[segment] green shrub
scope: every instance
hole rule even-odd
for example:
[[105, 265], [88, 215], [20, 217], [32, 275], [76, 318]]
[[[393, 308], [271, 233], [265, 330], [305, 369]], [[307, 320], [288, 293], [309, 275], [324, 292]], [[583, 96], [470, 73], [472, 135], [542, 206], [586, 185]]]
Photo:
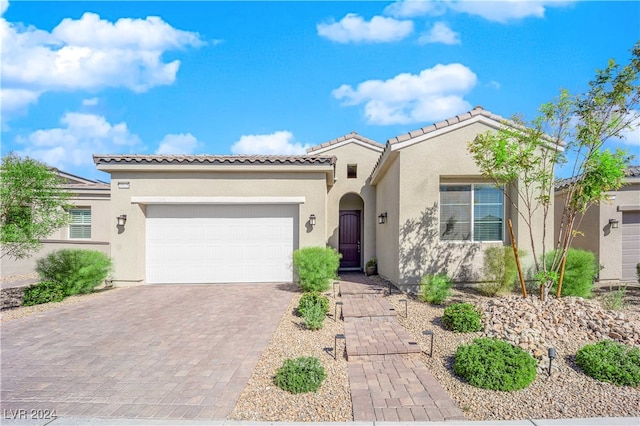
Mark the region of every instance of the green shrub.
[[324, 368], [318, 359], [314, 357], [300, 357], [295, 359], [287, 359], [281, 368], [277, 370], [274, 382], [279, 387], [294, 394], [309, 392], [318, 390], [326, 376]]
[[293, 263], [296, 268], [299, 280], [299, 284], [304, 292], [316, 291], [321, 292], [326, 291], [330, 286], [330, 280], [337, 278], [337, 273], [341, 256], [335, 249], [328, 247], [308, 247], [293, 251]]
[[303, 294], [300, 299], [297, 310], [297, 314], [300, 316], [304, 316], [306, 306], [311, 305], [320, 304], [322, 308], [325, 315], [328, 313], [330, 304], [328, 298], [322, 294], [318, 292], [308, 292]]
[[[576, 296], [586, 298], [591, 298], [595, 279], [599, 271], [599, 267], [594, 253], [589, 251], [579, 249], [569, 248], [566, 261], [561, 294], [563, 296]], [[550, 269], [555, 250], [546, 255], [547, 268]], [[557, 290], [557, 283], [552, 290], [554, 294]]]
[[636, 386], [640, 385], [640, 347], [631, 348], [623, 344], [608, 340], [604, 340], [596, 343], [587, 345], [578, 350], [576, 357], [576, 363], [583, 371], [587, 375], [599, 381], [608, 382], [621, 386], [625, 385], [630, 386]]
[[482, 330], [482, 313], [477, 307], [469, 303], [455, 303], [446, 307], [442, 319], [443, 323], [446, 328], [455, 332], [467, 333], [468, 332], [474, 332]]
[[421, 280], [419, 299], [425, 302], [436, 304], [441, 304], [450, 296], [452, 283], [450, 277], [443, 273], [435, 275], [431, 274], [423, 276]]
[[602, 296], [601, 301], [601, 305], [604, 309], [620, 311], [626, 308], [627, 304], [625, 300], [626, 290], [627, 290], [626, 286], [622, 286], [614, 291], [610, 291]]
[[472, 344], [459, 346], [455, 355], [454, 370], [456, 374], [464, 379], [470, 384], [477, 387], [494, 390], [509, 391], [522, 389], [528, 386], [536, 378], [536, 361], [530, 354], [517, 347], [505, 341], [493, 338], [479, 338], [474, 340]]
[[322, 328], [324, 320], [326, 317], [326, 313], [323, 307], [321, 302], [308, 302], [304, 308], [303, 313], [304, 322], [306, 327], [311, 330], [318, 330]]
[[[486, 296], [494, 296], [509, 293], [513, 291], [518, 275], [517, 266], [512, 246], [494, 246], [486, 249], [484, 253], [484, 282], [480, 285], [479, 290]], [[519, 251], [519, 255], [522, 256], [524, 252]]]
[[636, 269], [637, 281], [640, 282], [640, 264], [639, 262], [636, 266]]
[[24, 290], [22, 305], [25, 306], [31, 306], [45, 303], [62, 301], [65, 297], [62, 285], [56, 282], [48, 281], [43, 281], [39, 283], [31, 285]]
[[43, 281], [52, 281], [60, 283], [66, 296], [82, 293], [90, 293], [93, 289], [104, 281], [113, 269], [111, 259], [105, 254], [101, 252], [91, 250], [71, 249], [63, 249], [50, 253], [45, 257], [37, 260], [36, 265], [36, 270]]

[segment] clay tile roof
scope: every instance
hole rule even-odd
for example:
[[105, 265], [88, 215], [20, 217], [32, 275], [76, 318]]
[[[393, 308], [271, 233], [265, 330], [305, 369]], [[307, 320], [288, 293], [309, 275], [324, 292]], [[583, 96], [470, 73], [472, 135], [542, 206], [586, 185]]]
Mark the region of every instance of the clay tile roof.
[[438, 122], [422, 128], [408, 132], [409, 133], [397, 136], [388, 140], [389, 144], [394, 144], [400, 142], [425, 134], [459, 123], [463, 122], [479, 115], [487, 117], [499, 122], [505, 121], [504, 117], [491, 113], [490, 111], [484, 110], [482, 106], [476, 106], [473, 110]]
[[[568, 187], [572, 183], [580, 179], [579, 175], [578, 177], [568, 178], [560, 180], [555, 184], [555, 189], [556, 191], [564, 189]], [[640, 165], [631, 165], [625, 169], [625, 177], [629, 178], [630, 177], [640, 177]]]
[[329, 141], [312, 147], [307, 149], [307, 153], [320, 149], [329, 147], [350, 139], [355, 139], [366, 144], [373, 146], [380, 149], [385, 146], [373, 140], [360, 135], [356, 131], [352, 131], [352, 132], [346, 135], [341, 136], [335, 139]]
[[200, 164], [223, 165], [334, 165], [336, 161], [336, 157], [320, 156], [286, 156], [264, 155], [252, 155], [248, 156], [242, 155], [147, 155], [134, 154], [130, 155], [93, 155], [95, 165], [114, 164]]

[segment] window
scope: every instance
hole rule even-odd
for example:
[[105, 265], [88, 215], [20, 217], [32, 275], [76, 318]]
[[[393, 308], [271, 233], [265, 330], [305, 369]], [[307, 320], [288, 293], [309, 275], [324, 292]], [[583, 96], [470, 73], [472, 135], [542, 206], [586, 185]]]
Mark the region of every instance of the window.
[[440, 239], [448, 241], [503, 241], [504, 207], [502, 190], [492, 185], [484, 184], [470, 184], [464, 185], [455, 184], [451, 185], [440, 185]]
[[69, 230], [69, 239], [87, 239], [91, 238], [91, 208], [77, 208], [70, 210], [70, 214], [71, 218]]
[[347, 167], [347, 178], [357, 178], [357, 164], [348, 164]]

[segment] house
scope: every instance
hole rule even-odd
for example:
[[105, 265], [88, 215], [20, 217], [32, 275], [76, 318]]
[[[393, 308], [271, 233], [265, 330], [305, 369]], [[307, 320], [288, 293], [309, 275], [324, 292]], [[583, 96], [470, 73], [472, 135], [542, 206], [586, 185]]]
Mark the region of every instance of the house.
[[310, 149], [305, 156], [146, 155], [93, 155], [97, 168], [111, 174], [111, 254], [116, 267], [113, 281], [117, 284], [284, 282], [294, 279], [291, 256], [293, 250], [309, 246], [332, 246], [342, 253], [341, 270], [361, 270], [369, 258], [377, 257], [379, 273], [400, 287], [412, 291], [424, 273], [448, 272], [457, 282], [480, 281], [483, 251], [487, 246], [511, 244], [505, 227], [506, 219], [511, 217], [520, 247], [529, 247], [528, 232], [499, 190], [483, 179], [467, 149], [467, 143], [481, 133], [497, 129], [506, 122], [503, 118], [476, 106], [472, 111], [392, 139], [384, 145], [353, 132]]
[[69, 203], [73, 206], [70, 210], [71, 221], [68, 226], [55, 231], [45, 239], [41, 241], [43, 245], [39, 251], [28, 258], [22, 259], [2, 258], [0, 266], [3, 276], [23, 275], [33, 273], [35, 269], [36, 260], [45, 256], [53, 251], [65, 248], [77, 248], [98, 250], [110, 255], [109, 240], [111, 236], [109, 228], [111, 224], [109, 204], [110, 200], [110, 185], [102, 182], [88, 179], [62, 171], [56, 170], [57, 175], [62, 179], [64, 188], [72, 193]]
[[[579, 215], [576, 219], [576, 234], [570, 246], [591, 251], [595, 253], [601, 268], [598, 279], [601, 282], [615, 282], [638, 283], [636, 265], [640, 264], [640, 166], [631, 166], [625, 170], [625, 183], [619, 190], [607, 192], [607, 200], [588, 208], [584, 215]], [[557, 240], [559, 231], [558, 227], [561, 219], [568, 180], [563, 180], [556, 185], [555, 198], [555, 239]]]

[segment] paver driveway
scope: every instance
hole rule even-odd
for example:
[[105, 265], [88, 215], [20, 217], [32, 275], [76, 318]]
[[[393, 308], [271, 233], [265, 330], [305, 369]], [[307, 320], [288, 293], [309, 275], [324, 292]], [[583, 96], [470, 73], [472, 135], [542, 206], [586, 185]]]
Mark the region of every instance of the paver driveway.
[[223, 419], [230, 413], [293, 295], [291, 287], [275, 284], [243, 284], [239, 285], [187, 285], [143, 286], [107, 292], [103, 296], [5, 323], [1, 327], [1, 410], [15, 414], [17, 410], [55, 410], [58, 416]]

